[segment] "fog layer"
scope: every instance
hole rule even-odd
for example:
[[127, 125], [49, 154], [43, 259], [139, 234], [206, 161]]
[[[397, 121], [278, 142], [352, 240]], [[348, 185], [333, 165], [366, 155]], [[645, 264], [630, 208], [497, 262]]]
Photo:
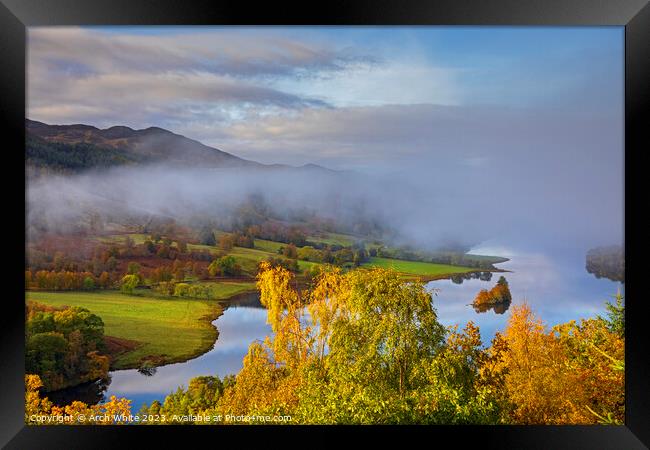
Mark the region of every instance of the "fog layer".
[[265, 203], [274, 218], [290, 220], [311, 215], [329, 219], [349, 229], [361, 222], [380, 224], [384, 231], [383, 237], [395, 244], [405, 244], [431, 249], [454, 242], [470, 246], [498, 237], [520, 245], [538, 248], [585, 247], [622, 242], [622, 174], [613, 173], [610, 177], [587, 170], [589, 161], [554, 171], [549, 169], [564, 161], [548, 161], [548, 155], [533, 155], [526, 165], [519, 160], [505, 160], [495, 168], [460, 166], [444, 160], [429, 161], [427, 165], [397, 167], [389, 173], [366, 174], [349, 171], [336, 172], [318, 168], [209, 169], [176, 168], [163, 165], [120, 168], [78, 175], [48, 176], [29, 180], [27, 194], [29, 234], [45, 230], [74, 231], [92, 214], [100, 214], [104, 222], [136, 223], [146, 217], [157, 216], [174, 219], [179, 223], [201, 222], [227, 224], [235, 210], [253, 196]]

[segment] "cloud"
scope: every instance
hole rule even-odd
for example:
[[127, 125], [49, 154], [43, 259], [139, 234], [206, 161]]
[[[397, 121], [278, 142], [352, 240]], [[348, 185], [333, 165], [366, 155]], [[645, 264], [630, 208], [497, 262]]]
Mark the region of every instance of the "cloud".
[[298, 80], [346, 70], [359, 64], [374, 65], [373, 57], [357, 53], [349, 47], [339, 48], [308, 40], [292, 40], [272, 31], [263, 33], [217, 30], [189, 34], [148, 36], [123, 34], [112, 34], [94, 29], [35, 27], [28, 30], [28, 117], [50, 123], [82, 122], [102, 126], [121, 124], [137, 127], [162, 126], [191, 120], [200, 114], [212, 122], [233, 120], [254, 112], [311, 107], [328, 107], [327, 102], [306, 94], [292, 93], [273, 87], [272, 81], [284, 77]]
[[[132, 122], [137, 123], [151, 121], [156, 117], [164, 117], [166, 121], [177, 119], [187, 119], [198, 113], [213, 114], [230, 108], [243, 109], [254, 105], [268, 107], [293, 108], [309, 106], [326, 106], [322, 101], [304, 98], [230, 77], [203, 72], [186, 73], [166, 72], [153, 74], [134, 72], [121, 72], [74, 79], [64, 76], [34, 79], [29, 88], [29, 115], [36, 119], [41, 118], [47, 121], [60, 123], [72, 120], [81, 122], [98, 121], [111, 125]], [[58, 89], [52, 89], [53, 83]]]
[[528, 233], [549, 235], [551, 240], [570, 222], [572, 233], [586, 239], [622, 234], [622, 207], [623, 139], [621, 67], [609, 70], [617, 50], [583, 52], [579, 46], [572, 49], [554, 42], [542, 47], [518, 40], [519, 51], [488, 49], [477, 39], [466, 42], [475, 53], [454, 52], [458, 44], [449, 44], [446, 58], [428, 48], [416, 52], [394, 36], [394, 30], [386, 31], [382, 39], [396, 41], [392, 47], [362, 38], [353, 32], [262, 29], [213, 29], [200, 33], [139, 35], [73, 28], [29, 28], [28, 109], [30, 118], [50, 123], [85, 123], [105, 127], [119, 124], [139, 128], [159, 126], [247, 159], [268, 163], [304, 164], [315, 163], [338, 169], [353, 169], [384, 175], [374, 202], [400, 206], [401, 198], [386, 193], [407, 181], [415, 186], [409, 200], [425, 207], [408, 210], [414, 219], [401, 225], [405, 235], [426, 240], [432, 232], [421, 223], [448, 224], [443, 229], [452, 229], [460, 224], [477, 224], [462, 230], [472, 235], [480, 227], [488, 235], [506, 229], [515, 234], [525, 227]]
[[258, 32], [216, 29], [188, 34], [145, 35], [121, 34], [109, 34], [98, 30], [67, 27], [47, 28], [32, 27], [28, 30], [29, 60], [47, 64], [52, 69], [58, 68], [66, 73], [84, 75], [124, 71], [158, 72], [173, 71], [200, 71], [243, 78], [300, 74], [304, 75], [314, 72], [342, 70], [351, 65], [375, 61], [371, 56], [356, 53], [348, 47], [340, 49], [313, 41], [290, 39], [269, 30]]
[[[307, 108], [274, 115], [251, 117], [218, 130], [216, 139], [210, 139], [210, 129], [188, 125], [184, 131], [210, 143], [246, 157], [266, 162], [305, 163], [316, 158], [342, 168], [365, 161], [367, 166], [409, 162], [417, 164], [423, 160], [435, 159], [439, 165], [454, 164], [464, 169], [490, 166], [499, 160], [524, 162], [525, 158], [538, 160], [554, 166], [562, 160], [576, 164], [584, 157], [587, 165], [594, 161], [588, 155], [608, 158], [621, 156], [611, 148], [622, 148], [622, 123], [610, 114], [588, 111], [577, 114], [519, 108], [452, 106], [417, 104], [327, 108]], [[522, 168], [531, 168], [529, 164], [522, 164]]]

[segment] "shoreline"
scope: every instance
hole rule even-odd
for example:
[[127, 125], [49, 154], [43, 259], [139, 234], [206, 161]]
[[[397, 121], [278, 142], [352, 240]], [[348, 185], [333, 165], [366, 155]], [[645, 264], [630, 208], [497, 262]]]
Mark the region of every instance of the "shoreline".
[[[206, 302], [210, 307], [210, 312], [199, 318], [199, 323], [209, 328], [209, 334], [202, 341], [200, 346], [193, 352], [178, 356], [172, 357], [165, 355], [151, 355], [143, 356], [139, 361], [126, 364], [119, 364], [119, 358], [147, 343], [133, 341], [112, 351], [106, 353], [111, 359], [109, 373], [130, 370], [138, 370], [147, 360], [156, 368], [190, 361], [207, 353], [213, 349], [219, 337], [219, 330], [214, 323], [224, 312], [230, 304], [257, 292], [254, 288], [221, 299], [197, 300]], [[512, 271], [496, 268], [464, 272], [456, 272], [429, 276], [400, 273], [404, 278], [418, 281], [424, 283], [452, 278], [453, 277], [484, 272], [503, 273]], [[309, 285], [311, 281], [299, 274], [294, 277], [296, 288], [302, 290]], [[225, 277], [216, 281], [226, 282], [231, 281], [255, 282], [255, 277]], [[105, 335], [105, 340], [114, 343], [126, 343], [126, 339], [115, 336]], [[80, 385], [74, 385], [64, 389], [73, 388]], [[35, 288], [34, 292], [44, 292]], [[92, 381], [96, 382], [101, 379]]]

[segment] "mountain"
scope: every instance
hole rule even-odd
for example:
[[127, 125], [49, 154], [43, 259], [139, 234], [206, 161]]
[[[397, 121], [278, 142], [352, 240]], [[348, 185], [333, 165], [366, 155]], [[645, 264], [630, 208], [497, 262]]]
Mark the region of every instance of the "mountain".
[[161, 128], [154, 127], [138, 130], [123, 126], [116, 126], [104, 129], [82, 124], [66, 125], [51, 125], [26, 119], [26, 161], [28, 165], [73, 171], [77, 171], [93, 167], [104, 167], [118, 165], [163, 162], [179, 166], [262, 168], [266, 166], [257, 162], [246, 160]]

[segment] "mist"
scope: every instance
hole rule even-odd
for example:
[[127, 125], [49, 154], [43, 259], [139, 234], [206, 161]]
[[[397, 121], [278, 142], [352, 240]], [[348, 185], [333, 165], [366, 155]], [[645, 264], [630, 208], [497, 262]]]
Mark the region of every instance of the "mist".
[[486, 170], [478, 166], [460, 166], [441, 159], [417, 166], [406, 164], [389, 172], [365, 173], [354, 171], [332, 171], [320, 168], [205, 168], [175, 167], [165, 164], [116, 168], [73, 175], [52, 175], [29, 179], [27, 192], [28, 240], [43, 231], [77, 232], [90, 214], [99, 214], [105, 223], [132, 224], [150, 217], [173, 219], [180, 224], [214, 223], [230, 225], [237, 208], [254, 198], [261, 200], [272, 216], [280, 220], [313, 216], [333, 220], [342, 232], [352, 231], [359, 222], [379, 224], [383, 236], [375, 236], [396, 245], [406, 245], [422, 249], [436, 249], [453, 243], [469, 248], [494, 238], [504, 239], [516, 245], [531, 248], [586, 248], [597, 245], [621, 243], [623, 238], [622, 174], [611, 173], [609, 180], [598, 174], [581, 175], [580, 167], [562, 172], [544, 170], [543, 157], [524, 165], [518, 160], [504, 161], [498, 170]]

